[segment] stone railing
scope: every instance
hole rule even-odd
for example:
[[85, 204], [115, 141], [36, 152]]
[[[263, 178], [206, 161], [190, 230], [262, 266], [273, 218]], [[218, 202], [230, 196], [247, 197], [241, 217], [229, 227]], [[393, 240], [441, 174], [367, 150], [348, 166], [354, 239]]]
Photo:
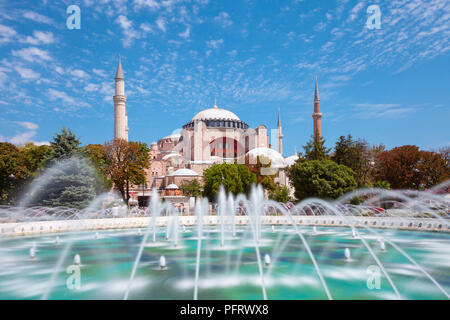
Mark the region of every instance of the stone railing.
[[[70, 232], [119, 229], [145, 228], [149, 226], [151, 217], [134, 217], [132, 218], [112, 218], [102, 219], [68, 220], [42, 221], [15, 223], [0, 223], [0, 236], [20, 236]], [[383, 228], [407, 230], [445, 232], [450, 232], [450, 226], [449, 222], [439, 219], [431, 218], [408, 218], [386, 217], [350, 217], [328, 216], [293, 216], [294, 223], [299, 226], [303, 225], [307, 226], [348, 227], [351, 222], [357, 227]], [[260, 221], [262, 225], [290, 225], [290, 219], [285, 216], [262, 216]], [[194, 216], [179, 216], [179, 225], [192, 226], [197, 225], [197, 218]], [[203, 225], [218, 225], [220, 222], [220, 217], [216, 216], [205, 216], [203, 219]], [[236, 225], [240, 226], [249, 224], [249, 216], [236, 216], [235, 221]], [[171, 217], [163, 216], [157, 218], [156, 225], [159, 227], [165, 227]], [[227, 224], [232, 224], [231, 217], [226, 217], [223, 221]]]

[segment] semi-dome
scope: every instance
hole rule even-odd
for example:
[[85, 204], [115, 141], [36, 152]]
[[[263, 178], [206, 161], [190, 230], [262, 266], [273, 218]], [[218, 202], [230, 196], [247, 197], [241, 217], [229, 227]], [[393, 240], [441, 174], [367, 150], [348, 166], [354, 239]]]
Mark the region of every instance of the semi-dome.
[[200, 112], [195, 115], [192, 120], [216, 120], [214, 119], [221, 120], [240, 120], [233, 112], [223, 109], [215, 107], [213, 108], [207, 109]]
[[271, 162], [271, 166], [273, 167], [282, 168], [286, 166], [285, 160], [281, 154], [275, 150], [270, 148], [263, 147], [259, 147], [251, 150], [246, 154], [250, 157], [252, 161], [256, 161], [256, 160], [258, 156], [262, 156], [269, 159]]
[[171, 176], [200, 176], [194, 171], [189, 169], [183, 168], [181, 169], [179, 169], [174, 172], [168, 175]]

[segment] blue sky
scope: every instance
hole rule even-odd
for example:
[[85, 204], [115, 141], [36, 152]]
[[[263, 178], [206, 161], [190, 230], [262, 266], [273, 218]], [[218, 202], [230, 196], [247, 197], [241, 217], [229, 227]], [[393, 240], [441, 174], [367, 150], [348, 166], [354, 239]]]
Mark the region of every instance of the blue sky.
[[[19, 144], [28, 141], [45, 143], [64, 125], [72, 129], [81, 139], [84, 144], [105, 142], [113, 137], [113, 89], [117, 55], [121, 54], [125, 73], [130, 139], [149, 143], [169, 134], [190, 120], [198, 111], [211, 107], [216, 96], [219, 107], [231, 110], [252, 127], [262, 124], [275, 129], [277, 108], [281, 107], [285, 154], [292, 154], [295, 146], [299, 151], [312, 134], [314, 75], [318, 76], [321, 102], [323, 135], [331, 147], [340, 135], [352, 134], [374, 144], [385, 143], [388, 148], [413, 143], [427, 150], [450, 145], [450, 4], [447, 0], [331, 1], [295, 0], [289, 1], [251, 0], [244, 1], [182, 0], [138, 0], [30, 1], [0, 0], [0, 140]], [[81, 10], [81, 30], [70, 30], [66, 28], [67, 6], [77, 4]], [[381, 29], [368, 29], [365, 24], [369, 16], [366, 9], [375, 3], [381, 10]]]

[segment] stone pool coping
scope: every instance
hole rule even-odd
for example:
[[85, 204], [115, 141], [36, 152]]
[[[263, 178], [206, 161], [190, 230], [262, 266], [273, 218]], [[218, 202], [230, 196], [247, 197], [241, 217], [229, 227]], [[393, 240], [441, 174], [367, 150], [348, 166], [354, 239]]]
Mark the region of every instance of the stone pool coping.
[[[67, 220], [41, 221], [10, 223], [0, 223], [0, 236], [25, 236], [79, 231], [88, 231], [112, 229], [122, 229], [143, 228], [148, 227], [151, 221], [150, 217], [131, 217], [126, 218], [107, 218], [101, 219]], [[350, 217], [346, 218], [335, 216], [292, 216], [297, 225], [313, 226], [340, 227], [349, 227], [348, 222], [352, 219], [356, 227], [365, 227], [419, 231], [446, 232], [450, 232], [450, 226], [449, 222], [434, 218], [375, 217]], [[262, 225], [291, 225], [289, 218], [285, 216], [262, 216], [261, 221]], [[179, 225], [192, 226], [196, 225], [197, 218], [194, 216], [179, 216]], [[218, 225], [220, 221], [220, 217], [216, 216], [205, 216], [203, 219], [203, 225]], [[249, 222], [249, 216], [236, 216], [235, 220], [237, 226], [247, 225]], [[156, 225], [159, 227], [165, 227], [171, 217], [165, 216], [157, 218]], [[225, 217], [225, 223], [231, 223], [231, 217]]]

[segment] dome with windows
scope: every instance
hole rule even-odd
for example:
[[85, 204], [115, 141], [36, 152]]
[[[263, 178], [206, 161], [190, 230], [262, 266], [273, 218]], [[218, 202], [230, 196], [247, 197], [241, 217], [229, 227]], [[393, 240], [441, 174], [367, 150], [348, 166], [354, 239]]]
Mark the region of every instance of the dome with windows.
[[192, 120], [216, 120], [214, 119], [221, 120], [235, 120], [239, 121], [240, 119], [233, 112], [223, 109], [214, 107], [214, 108], [207, 109], [200, 112], [195, 115]]
[[233, 129], [248, 129], [248, 125], [239, 119], [237, 115], [230, 111], [225, 109], [219, 108], [214, 102], [214, 107], [201, 111], [194, 116], [190, 122], [183, 126], [184, 129], [193, 128], [196, 121], [203, 121], [206, 125], [208, 127], [235, 128]]

